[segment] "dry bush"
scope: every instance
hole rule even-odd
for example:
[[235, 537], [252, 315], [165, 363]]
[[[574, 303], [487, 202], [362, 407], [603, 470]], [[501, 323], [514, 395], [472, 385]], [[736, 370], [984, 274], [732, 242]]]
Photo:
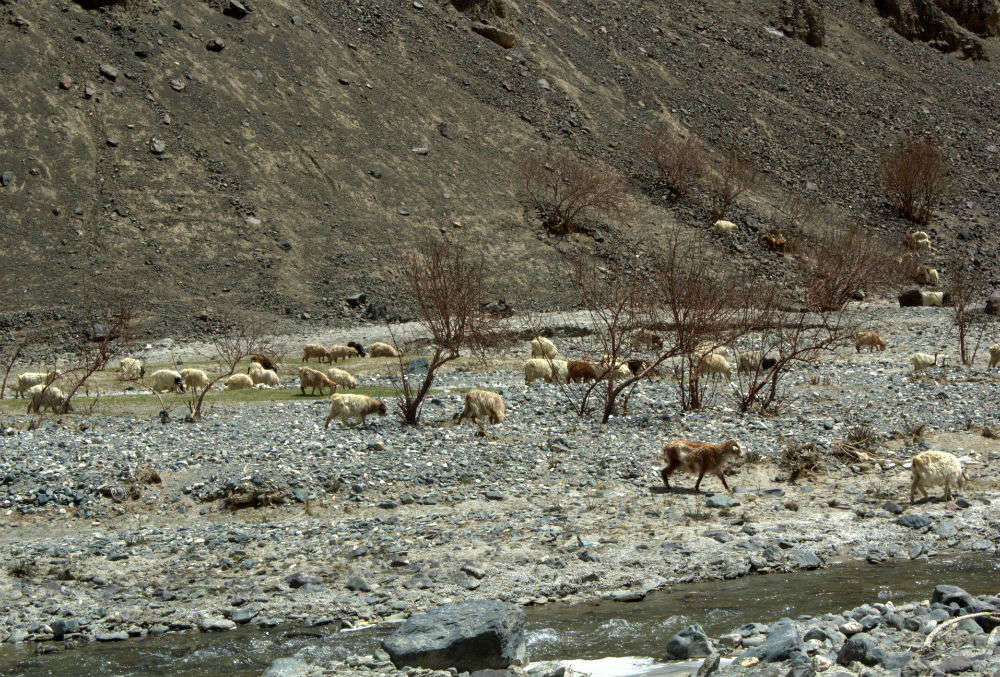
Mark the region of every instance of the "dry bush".
[[847, 442], [858, 448], [871, 450], [879, 444], [878, 436], [875, 430], [869, 424], [860, 424], [853, 427], [848, 433], [847, 438]]
[[988, 286], [985, 273], [979, 268], [975, 267], [972, 262], [974, 257], [970, 252], [959, 252], [950, 259], [947, 267], [949, 282], [948, 288], [953, 312], [953, 323], [956, 329], [960, 360], [963, 365], [969, 366], [974, 364], [977, 353], [982, 344], [989, 326], [986, 321], [986, 316], [974, 312], [971, 307], [977, 297], [985, 292]]
[[704, 178], [708, 169], [706, 148], [692, 136], [685, 139], [662, 128], [644, 138], [641, 153], [651, 161], [656, 170], [659, 181], [679, 197], [687, 196]]
[[950, 164], [936, 141], [928, 138], [907, 136], [883, 152], [881, 160], [881, 173], [888, 200], [902, 216], [918, 224], [925, 224], [929, 222], [934, 211], [949, 188], [949, 176]]
[[619, 175], [593, 162], [584, 161], [565, 152], [548, 158], [537, 155], [529, 155], [521, 165], [522, 188], [526, 198], [538, 212], [545, 226], [554, 233], [563, 235], [583, 230], [583, 219], [597, 215], [618, 218], [624, 211], [628, 200], [629, 186]]
[[33, 576], [37, 569], [36, 564], [34, 560], [26, 557], [19, 557], [11, 560], [7, 566], [7, 571], [10, 576], [17, 578], [27, 578]]
[[814, 442], [797, 444], [793, 443], [786, 445], [779, 460], [779, 466], [789, 473], [789, 481], [794, 482], [801, 477], [814, 475], [822, 472], [825, 467], [825, 453], [822, 447]]
[[29, 345], [38, 341], [40, 337], [30, 334], [9, 339], [0, 351], [0, 366], [3, 370], [2, 382], [0, 382], [0, 400], [5, 396], [9, 375], [14, 365], [20, 358], [25, 348]]
[[749, 162], [740, 157], [734, 148], [727, 152], [720, 165], [708, 175], [707, 188], [709, 204], [709, 222], [712, 223], [725, 217], [742, 194], [756, 187], [759, 181], [759, 174], [755, 167]]

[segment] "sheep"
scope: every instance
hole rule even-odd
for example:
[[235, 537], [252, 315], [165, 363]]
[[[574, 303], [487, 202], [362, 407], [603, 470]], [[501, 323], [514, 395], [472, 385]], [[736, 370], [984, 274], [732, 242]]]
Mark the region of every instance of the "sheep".
[[639, 348], [648, 348], [652, 349], [662, 347], [663, 343], [663, 338], [659, 335], [647, 329], [641, 328], [632, 335], [632, 341], [633, 345]]
[[203, 389], [209, 386], [210, 380], [206, 372], [200, 369], [186, 368], [179, 372], [185, 387], [190, 388], [196, 391], [200, 388]]
[[738, 227], [735, 223], [727, 220], [716, 220], [713, 225], [713, 233], [717, 235], [726, 235], [737, 231]]
[[224, 390], [233, 390], [248, 389], [252, 388], [254, 384], [252, 378], [246, 374], [234, 374], [227, 378], [224, 383]]
[[886, 344], [876, 332], [872, 331], [858, 331], [855, 336], [855, 344], [856, 350], [859, 354], [862, 347], [868, 347], [870, 352], [875, 350], [884, 351], [886, 348]]
[[323, 372], [307, 367], [302, 367], [299, 371], [299, 378], [301, 393], [305, 395], [305, 390], [308, 386], [311, 390], [311, 394], [315, 394], [318, 387], [322, 396], [324, 386], [336, 391], [336, 384], [326, 376]]
[[564, 384], [568, 383], [568, 363], [566, 360], [554, 359], [551, 362], [552, 375], [551, 376], [551, 382], [558, 384]]
[[933, 355], [925, 353], [916, 353], [911, 356], [910, 361], [914, 372], [917, 373], [927, 368], [936, 366], [937, 354]]
[[715, 354], [720, 355], [726, 358], [730, 357], [730, 351], [728, 347], [724, 345], [717, 345], [710, 343], [699, 343], [695, 350], [695, 353], [700, 359], [709, 354]]
[[60, 413], [73, 411], [72, 407], [64, 393], [58, 387], [41, 383], [29, 387], [24, 396], [29, 400], [27, 413], [41, 413], [42, 408], [48, 408], [54, 413]]
[[465, 406], [457, 420], [460, 424], [465, 418], [470, 418], [478, 426], [480, 435], [485, 435], [484, 420], [488, 420], [492, 425], [503, 424], [506, 415], [502, 397], [497, 393], [477, 389], [467, 392], [465, 400]]
[[[620, 362], [614, 368], [614, 377], [619, 380], [623, 379], [627, 379], [631, 377], [632, 373], [628, 366], [627, 362]], [[598, 375], [598, 378], [604, 379], [608, 378], [609, 367], [611, 360], [606, 356], [599, 364], [597, 371]]]
[[347, 343], [347, 346], [355, 349], [359, 357], [366, 357], [366, 350], [361, 344], [357, 342], [352, 341]]
[[[628, 367], [629, 371], [632, 376], [637, 376], [645, 370], [649, 369], [650, 366], [648, 361], [641, 359], [633, 358], [626, 361], [626, 366]], [[646, 375], [648, 377], [652, 376], [652, 372]]]
[[15, 398], [19, 396], [24, 396], [27, 391], [34, 386], [39, 384], [50, 385], [58, 376], [57, 371], [43, 372], [27, 372], [20, 374], [17, 378], [17, 382], [15, 390]]
[[268, 387], [276, 387], [280, 385], [280, 380], [275, 371], [269, 369], [265, 369], [257, 363], [253, 363], [248, 374], [254, 386], [262, 385]]
[[910, 501], [914, 504], [918, 490], [926, 498], [928, 495], [927, 488], [944, 485], [944, 500], [952, 500], [952, 485], [957, 489], [962, 488], [969, 479], [963, 471], [958, 459], [952, 454], [943, 451], [933, 450], [928, 450], [915, 455], [911, 460], [911, 468], [912, 476]]
[[336, 362], [340, 360], [345, 360], [349, 358], [358, 356], [358, 351], [350, 346], [331, 346], [326, 350], [331, 362]]
[[931, 244], [929, 236], [925, 231], [912, 231], [905, 239], [907, 245], [910, 249], [930, 251], [931, 249]]
[[699, 375], [717, 378], [724, 376], [728, 379], [732, 376], [733, 370], [731, 366], [724, 356], [716, 353], [709, 353], [700, 360], [698, 367], [698, 371]]
[[550, 359], [555, 358], [558, 354], [558, 350], [552, 341], [545, 337], [539, 336], [534, 339], [530, 342], [531, 358], [545, 358]]
[[762, 353], [758, 352], [748, 351], [740, 354], [737, 363], [737, 370], [740, 372], [751, 372], [756, 371], [760, 368], [764, 358]]
[[553, 381], [552, 367], [547, 360], [538, 358], [533, 358], [526, 361], [523, 367], [525, 380], [525, 384], [528, 385], [539, 379], [549, 382]]
[[317, 358], [319, 362], [327, 361], [331, 361], [330, 351], [325, 347], [319, 344], [308, 344], [303, 347], [303, 352], [302, 361], [307, 362], [313, 357]]
[[677, 468], [681, 468], [687, 472], [699, 474], [694, 488], [696, 492], [700, 491], [700, 483], [706, 473], [715, 474], [721, 481], [726, 491], [732, 493], [724, 476], [724, 470], [733, 459], [742, 458], [744, 454], [739, 443], [733, 439], [720, 444], [712, 444], [682, 440], [672, 440], [663, 446], [663, 459], [666, 464], [661, 473], [665, 487], [669, 489], [669, 477]]
[[325, 372], [329, 379], [337, 385], [352, 389], [356, 388], [358, 384], [357, 380], [353, 375], [346, 371], [335, 367], [330, 367]]
[[372, 358], [381, 357], [389, 357], [398, 358], [400, 355], [399, 351], [393, 346], [389, 344], [381, 342], [374, 342], [369, 346], [368, 351]]
[[768, 234], [761, 237], [761, 244], [766, 248], [778, 253], [785, 253], [787, 250], [787, 240], [781, 235], [772, 235]]
[[134, 358], [123, 358], [119, 364], [119, 369], [121, 373], [120, 380], [135, 380], [143, 378], [145, 373], [145, 366], [141, 360]]
[[271, 370], [277, 373], [278, 371], [276, 364], [267, 356], [259, 354], [252, 354], [248, 356], [251, 362], [256, 362], [259, 364], [265, 369]]
[[991, 369], [995, 367], [1000, 366], [1000, 343], [990, 345], [989, 349], [990, 359], [989, 368]]
[[151, 375], [152, 385], [152, 389], [154, 393], [175, 391], [180, 392], [184, 392], [184, 386], [182, 377], [178, 372], [167, 369], [161, 369], [156, 371]]
[[331, 405], [329, 413], [325, 420], [324, 428], [327, 428], [331, 420], [335, 418], [341, 419], [345, 425], [350, 426], [349, 419], [358, 418], [362, 426], [366, 424], [366, 417], [370, 415], [386, 415], [387, 411], [385, 405], [382, 401], [365, 395], [355, 394], [342, 394], [336, 393], [330, 396]]
[[919, 270], [918, 277], [918, 281], [924, 284], [932, 286], [938, 286], [940, 278], [937, 270], [928, 266], [922, 266]]
[[567, 361], [567, 376], [569, 382], [587, 382], [597, 380], [597, 371], [594, 365], [588, 361], [580, 360]]
[[921, 291], [921, 306], [939, 307], [943, 306], [943, 301], [944, 293], [940, 291]]

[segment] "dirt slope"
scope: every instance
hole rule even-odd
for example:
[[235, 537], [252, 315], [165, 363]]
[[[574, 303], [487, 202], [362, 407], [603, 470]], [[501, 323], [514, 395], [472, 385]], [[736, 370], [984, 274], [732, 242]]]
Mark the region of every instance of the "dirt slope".
[[[0, 1], [0, 172], [6, 172], [0, 200], [0, 329], [66, 323], [86, 300], [128, 293], [140, 301], [149, 333], [198, 333], [203, 315], [234, 303], [291, 321], [331, 322], [352, 314], [342, 299], [361, 290], [394, 308], [394, 262], [422, 233], [442, 229], [485, 250], [495, 270], [497, 291], [516, 306], [555, 307], [568, 302], [561, 267], [569, 242], [548, 236], [518, 198], [517, 160], [529, 149], [553, 143], [616, 166], [640, 186], [629, 229], [651, 239], [678, 225], [728, 257], [763, 257], [752, 231], [768, 227], [767, 201], [805, 191], [848, 215], [875, 212], [878, 226], [899, 235], [907, 226], [883, 210], [874, 191], [876, 152], [901, 130], [933, 130], [954, 150], [960, 188], [932, 226], [942, 258], [956, 238], [990, 266], [998, 243], [991, 222], [1000, 206], [1000, 80], [996, 37], [978, 36], [986, 60], [965, 59], [901, 37], [873, 5], [848, 3], [824, 6], [824, 47], [781, 35], [783, 9], [778, 1], [679, 3], [506, 0], [501, 18], [484, 2], [404, 1], [256, 0], [241, 19], [230, 1], [128, 0], [126, 8], [90, 8], [74, 2]], [[735, 143], [765, 171], [766, 186], [740, 206], [735, 220], [748, 227], [730, 243], [711, 240], [697, 204], [671, 204], [647, 187], [649, 171], [633, 154], [641, 133], [663, 123], [690, 128], [718, 149]], [[469, 29], [473, 21], [486, 19], [517, 35], [518, 45], [508, 51]]]

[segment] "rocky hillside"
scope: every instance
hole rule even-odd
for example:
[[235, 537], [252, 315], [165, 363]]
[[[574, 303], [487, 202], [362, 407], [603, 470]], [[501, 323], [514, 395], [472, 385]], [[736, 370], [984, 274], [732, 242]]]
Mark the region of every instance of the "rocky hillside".
[[[497, 292], [517, 307], [556, 307], [569, 302], [560, 266], [574, 238], [599, 249], [616, 241], [614, 226], [598, 224], [589, 237], [551, 237], [520, 197], [518, 164], [527, 154], [551, 145], [615, 167], [637, 187], [625, 229], [646, 239], [683, 227], [724, 256], [766, 260], [753, 232], [769, 227], [770, 207], [797, 195], [809, 195], [847, 218], [866, 217], [895, 238], [908, 228], [884, 207], [877, 189], [877, 157], [886, 142], [907, 131], [933, 131], [956, 161], [956, 189], [930, 226], [940, 258], [957, 242], [991, 266], [998, 239], [990, 224], [1000, 206], [1000, 77], [996, 2], [902, 0], [816, 4], [811, 0], [708, 0], [698, 3], [501, 0], [118, 0], [0, 1], [0, 101], [0, 313], [2, 329], [66, 323], [87, 303], [125, 294], [138, 299], [149, 333], [196, 333], [217, 309], [239, 304], [287, 321], [333, 321], [364, 312], [368, 301], [394, 303], [399, 255], [427, 232], [440, 230], [484, 250], [493, 266]], [[635, 153], [642, 135], [661, 125], [693, 131], [715, 150], [737, 147], [761, 168], [766, 182], [732, 214], [742, 231], [728, 243], [710, 238], [697, 197], [677, 204], [652, 187], [650, 167]], [[344, 298], [365, 291], [367, 302], [351, 309]]]

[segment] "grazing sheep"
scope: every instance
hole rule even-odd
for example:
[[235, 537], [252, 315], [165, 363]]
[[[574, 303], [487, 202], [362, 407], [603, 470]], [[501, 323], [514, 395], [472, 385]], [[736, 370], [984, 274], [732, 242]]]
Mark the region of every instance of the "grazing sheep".
[[277, 373], [278, 371], [276, 364], [269, 357], [259, 354], [250, 354], [249, 359], [253, 362], [257, 362], [265, 369], [271, 370]]
[[[645, 370], [649, 368], [649, 364], [646, 360], [634, 358], [629, 360], [625, 363], [628, 368], [631, 375], [633, 376], [637, 376]], [[646, 377], [651, 377], [653, 372], [650, 372]]]
[[660, 471], [665, 486], [669, 489], [669, 477], [678, 467], [690, 473], [699, 473], [695, 486], [695, 492], [700, 491], [700, 483], [706, 473], [715, 474], [721, 481], [725, 489], [731, 493], [724, 476], [724, 470], [733, 459], [742, 458], [744, 454], [739, 443], [733, 440], [729, 440], [721, 444], [712, 444], [682, 440], [672, 440], [663, 446], [663, 459], [667, 466]]
[[726, 358], [730, 357], [730, 350], [728, 346], [722, 345], [717, 345], [710, 343], [700, 343], [695, 350], [695, 355], [697, 355], [700, 359], [709, 354], [715, 354], [720, 355]]
[[206, 372], [200, 369], [186, 368], [179, 372], [185, 387], [195, 390], [208, 388], [210, 380]]
[[957, 489], [962, 488], [969, 479], [963, 471], [957, 458], [953, 455], [944, 451], [928, 450], [913, 456], [911, 462], [912, 481], [911, 486], [911, 503], [915, 502], [917, 492], [923, 493], [924, 498], [928, 496], [927, 488], [944, 485], [944, 500], [951, 500], [953, 486]]
[[933, 355], [925, 353], [916, 353], [911, 356], [910, 361], [914, 372], [916, 373], [928, 368], [936, 366], [937, 354]]
[[638, 348], [660, 348], [663, 344], [663, 337], [658, 334], [653, 332], [648, 329], [637, 329], [632, 336], [632, 345]]
[[884, 351], [886, 348], [886, 344], [876, 332], [872, 331], [859, 331], [855, 336], [855, 344], [856, 350], [859, 354], [862, 347], [868, 347], [870, 352], [875, 350]]
[[732, 376], [733, 370], [731, 366], [724, 356], [717, 353], [709, 353], [703, 357], [699, 363], [698, 370], [699, 375], [704, 376], [710, 376], [714, 378], [719, 378], [724, 376], [728, 379]]
[[569, 382], [589, 382], [597, 379], [597, 371], [594, 365], [588, 361], [580, 360], [567, 361], [567, 374]]
[[[626, 379], [631, 378], [632, 374], [626, 361], [618, 364], [614, 367], [614, 379]], [[608, 378], [610, 361], [607, 357], [600, 362], [597, 370], [598, 374], [598, 378], [604, 379]]]
[[15, 389], [15, 397], [24, 396], [27, 391], [34, 386], [39, 384], [50, 385], [58, 376], [56, 371], [44, 372], [27, 372], [20, 374], [17, 378], [17, 383]]
[[922, 266], [919, 271], [918, 276], [918, 281], [924, 284], [932, 286], [938, 286], [940, 278], [937, 270], [928, 266]]
[[990, 345], [989, 349], [990, 359], [989, 368], [991, 369], [995, 367], [1000, 366], [1000, 343]]
[[370, 415], [386, 415], [387, 411], [385, 405], [382, 401], [365, 395], [355, 394], [342, 394], [336, 393], [330, 396], [331, 405], [329, 413], [325, 420], [324, 428], [327, 428], [331, 420], [335, 418], [341, 419], [345, 425], [350, 425], [349, 419], [357, 418], [363, 426], [366, 421], [366, 417]]
[[777, 235], [772, 235], [768, 234], [761, 237], [761, 244], [766, 248], [777, 253], [785, 253], [788, 247], [786, 238], [779, 234]]
[[552, 371], [551, 382], [558, 384], [564, 384], [568, 383], [568, 363], [566, 360], [554, 359], [551, 362], [551, 367]]
[[184, 392], [184, 386], [182, 377], [178, 372], [167, 369], [161, 369], [156, 371], [151, 375], [152, 385], [152, 389], [154, 393], [165, 392]]
[[65, 411], [73, 411], [66, 396], [58, 387], [41, 383], [31, 386], [26, 392], [25, 396], [29, 401], [27, 413], [41, 413], [41, 409], [48, 408], [54, 413], [62, 413]]
[[367, 350], [372, 358], [381, 357], [389, 357], [396, 358], [400, 357], [399, 351], [392, 345], [382, 342], [373, 342]]
[[145, 373], [145, 367], [142, 360], [134, 358], [124, 358], [119, 362], [120, 378], [123, 380], [135, 380], [143, 378]]
[[749, 351], [747, 352], [740, 353], [737, 363], [737, 370], [740, 372], [747, 372], [756, 371], [760, 368], [764, 358], [762, 353], [758, 352]]
[[553, 380], [552, 368], [547, 360], [538, 358], [533, 358], [526, 361], [523, 368], [525, 380], [525, 384], [528, 385], [539, 379], [549, 382]]
[[737, 231], [738, 227], [735, 223], [727, 220], [716, 220], [713, 225], [713, 233], [717, 235], [726, 235]]
[[252, 388], [254, 384], [250, 376], [246, 374], [234, 374], [227, 378], [224, 383], [224, 390], [233, 390], [248, 389]]
[[931, 250], [931, 244], [929, 236], [925, 231], [912, 231], [906, 238], [906, 244], [911, 249], [928, 251]]
[[484, 421], [487, 420], [494, 425], [502, 424], [505, 419], [505, 410], [502, 398], [499, 394], [492, 392], [478, 389], [467, 392], [465, 400], [465, 407], [457, 419], [460, 424], [464, 419], [469, 418], [478, 426], [480, 435], [485, 435]]
[[312, 358], [317, 358], [319, 362], [331, 361], [330, 351], [325, 347], [319, 344], [308, 344], [303, 347], [303, 352], [302, 361], [307, 362]]
[[262, 385], [268, 387], [275, 387], [280, 386], [280, 380], [277, 373], [269, 369], [265, 369], [258, 364], [255, 368], [253, 364], [248, 374], [254, 386], [258, 386]]
[[340, 360], [345, 360], [349, 358], [358, 356], [358, 351], [350, 346], [330, 346], [327, 350], [331, 362], [336, 362]]
[[335, 367], [330, 367], [325, 372], [329, 379], [337, 385], [352, 389], [356, 388], [358, 384], [357, 380], [353, 375], [346, 371]]
[[944, 293], [940, 291], [921, 291], [921, 305], [932, 307], [939, 307], [943, 306], [943, 301]]
[[348, 342], [347, 346], [355, 349], [359, 357], [366, 357], [366, 350], [361, 344], [357, 342], [352, 341]]
[[531, 354], [531, 358], [543, 358], [554, 359], [558, 354], [558, 350], [552, 341], [545, 337], [539, 336], [534, 339], [530, 342]]
[[299, 371], [300, 390], [304, 396], [306, 387], [311, 388], [311, 394], [315, 394], [318, 387], [322, 396], [324, 387], [329, 387], [332, 391], [336, 390], [336, 384], [323, 373], [317, 370], [306, 367], [302, 367]]

